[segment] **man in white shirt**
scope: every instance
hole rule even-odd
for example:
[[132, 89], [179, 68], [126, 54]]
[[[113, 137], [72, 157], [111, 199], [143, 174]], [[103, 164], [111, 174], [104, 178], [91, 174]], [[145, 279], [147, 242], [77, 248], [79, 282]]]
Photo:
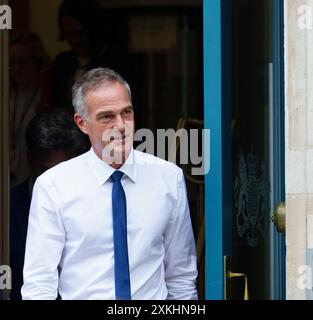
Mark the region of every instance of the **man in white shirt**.
[[197, 272], [196, 253], [183, 173], [176, 165], [133, 149], [134, 119], [130, 88], [123, 78], [110, 69], [99, 68], [89, 71], [73, 86], [73, 103], [76, 111], [74, 118], [79, 128], [89, 136], [92, 146], [91, 150], [80, 156], [62, 163], [47, 171], [37, 179], [34, 188], [30, 212], [24, 269], [24, 284], [22, 290], [23, 299], [56, 299], [58, 293], [64, 299], [197, 299], [196, 282]]

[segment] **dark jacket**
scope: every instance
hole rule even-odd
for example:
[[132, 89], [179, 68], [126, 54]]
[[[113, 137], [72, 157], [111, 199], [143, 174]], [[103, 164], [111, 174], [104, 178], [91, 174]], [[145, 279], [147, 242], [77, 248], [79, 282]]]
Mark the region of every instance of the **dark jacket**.
[[26, 240], [31, 196], [29, 186], [29, 178], [25, 181], [12, 189], [10, 195], [10, 264], [12, 271], [12, 281], [11, 300], [21, 300], [21, 288], [23, 284], [23, 272], [25, 249]]

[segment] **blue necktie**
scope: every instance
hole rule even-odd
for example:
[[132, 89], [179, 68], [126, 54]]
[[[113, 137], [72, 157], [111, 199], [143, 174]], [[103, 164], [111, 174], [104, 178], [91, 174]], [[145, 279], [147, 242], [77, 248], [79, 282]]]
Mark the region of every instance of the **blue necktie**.
[[123, 173], [119, 171], [116, 171], [110, 176], [113, 181], [112, 197], [113, 219], [113, 227], [114, 249], [114, 260], [115, 282], [115, 294], [117, 300], [130, 300], [131, 298], [130, 280], [129, 265], [128, 257], [127, 238], [127, 229], [126, 206], [126, 199], [125, 195], [124, 190], [121, 184], [121, 180]]

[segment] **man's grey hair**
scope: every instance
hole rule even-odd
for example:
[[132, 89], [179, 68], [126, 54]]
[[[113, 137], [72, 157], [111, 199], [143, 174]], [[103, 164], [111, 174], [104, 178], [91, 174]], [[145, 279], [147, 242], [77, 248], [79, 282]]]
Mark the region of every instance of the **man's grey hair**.
[[85, 104], [85, 97], [88, 91], [96, 90], [99, 86], [115, 83], [119, 83], [124, 86], [128, 93], [131, 102], [131, 91], [130, 87], [123, 77], [116, 72], [108, 68], [97, 68], [91, 70], [87, 72], [78, 80], [74, 84], [72, 90], [72, 95], [74, 110], [81, 115], [84, 120], [88, 120], [88, 110]]

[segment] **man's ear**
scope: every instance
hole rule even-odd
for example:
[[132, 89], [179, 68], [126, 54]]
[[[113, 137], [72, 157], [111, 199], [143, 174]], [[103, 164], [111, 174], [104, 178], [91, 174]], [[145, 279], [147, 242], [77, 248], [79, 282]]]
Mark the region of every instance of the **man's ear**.
[[88, 135], [89, 131], [87, 126], [86, 125], [86, 119], [85, 121], [79, 113], [75, 113], [74, 116], [74, 120], [77, 125], [82, 132]]

